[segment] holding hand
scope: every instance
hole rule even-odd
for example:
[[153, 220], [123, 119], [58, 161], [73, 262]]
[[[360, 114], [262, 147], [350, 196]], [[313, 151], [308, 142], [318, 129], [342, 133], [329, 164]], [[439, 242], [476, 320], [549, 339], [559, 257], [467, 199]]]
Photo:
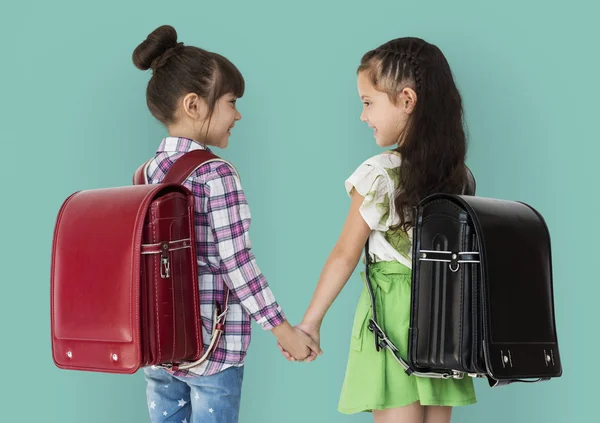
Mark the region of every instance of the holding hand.
[[[308, 362], [314, 361], [317, 357], [317, 355], [321, 355], [322, 351], [320, 348], [320, 329], [318, 325], [312, 325], [302, 322], [293, 328], [299, 332], [304, 336], [309, 338], [315, 346], [316, 346], [317, 350], [311, 347], [311, 351], [309, 356], [305, 357], [305, 361]], [[288, 349], [280, 342], [278, 342], [278, 346], [283, 356], [289, 361], [296, 361], [297, 357]]]
[[301, 362], [305, 360], [309, 362], [315, 359], [317, 355], [323, 354], [322, 352], [317, 341], [316, 341], [298, 327], [294, 328], [287, 321], [273, 329], [273, 333], [277, 337], [280, 350], [285, 351], [284, 356], [290, 361], [299, 361]]

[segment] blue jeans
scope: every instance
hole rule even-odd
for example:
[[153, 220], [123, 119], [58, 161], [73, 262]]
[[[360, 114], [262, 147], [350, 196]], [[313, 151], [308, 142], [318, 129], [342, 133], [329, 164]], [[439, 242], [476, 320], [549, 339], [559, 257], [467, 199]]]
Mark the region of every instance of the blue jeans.
[[231, 367], [214, 375], [178, 377], [173, 376], [163, 369], [144, 368], [144, 372], [147, 383], [147, 399], [151, 423], [237, 423], [239, 414], [241, 392], [243, 377], [243, 366], [241, 367]]

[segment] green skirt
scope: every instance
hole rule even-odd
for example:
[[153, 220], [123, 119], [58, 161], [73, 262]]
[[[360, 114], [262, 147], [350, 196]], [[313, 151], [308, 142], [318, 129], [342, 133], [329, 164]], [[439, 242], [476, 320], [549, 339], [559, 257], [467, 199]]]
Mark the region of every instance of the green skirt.
[[[422, 405], [462, 406], [476, 403], [476, 397], [472, 378], [468, 377], [459, 380], [424, 378], [406, 374], [403, 369], [388, 350], [376, 351], [374, 344], [374, 335], [368, 328], [369, 320], [372, 316], [370, 296], [365, 284], [358, 304], [353, 325], [349, 357], [338, 410], [346, 414], [401, 407], [411, 404], [417, 401]], [[406, 360], [408, 344], [408, 332], [410, 321], [411, 269], [395, 261], [393, 262], [379, 262], [369, 266], [369, 273], [375, 296], [378, 313], [378, 322], [392, 342], [398, 347], [400, 356]], [[364, 273], [360, 272], [364, 282]]]

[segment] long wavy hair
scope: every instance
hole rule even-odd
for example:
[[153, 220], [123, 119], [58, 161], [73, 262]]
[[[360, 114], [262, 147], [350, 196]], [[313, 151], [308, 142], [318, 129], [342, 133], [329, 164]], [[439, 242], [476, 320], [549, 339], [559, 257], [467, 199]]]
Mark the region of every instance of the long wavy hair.
[[414, 226], [416, 207], [420, 200], [430, 194], [438, 192], [460, 193], [466, 180], [465, 160], [467, 145], [463, 122], [462, 100], [454, 81], [450, 67], [445, 57], [439, 48], [418, 38], [408, 37], [392, 40], [366, 53], [362, 58], [358, 72], [366, 72], [375, 89], [387, 93], [391, 101], [395, 104], [401, 91], [408, 86], [417, 93], [416, 105], [410, 116], [396, 151], [401, 154], [401, 164], [398, 170], [400, 183], [395, 195], [395, 205], [401, 221], [395, 228], [407, 231]]

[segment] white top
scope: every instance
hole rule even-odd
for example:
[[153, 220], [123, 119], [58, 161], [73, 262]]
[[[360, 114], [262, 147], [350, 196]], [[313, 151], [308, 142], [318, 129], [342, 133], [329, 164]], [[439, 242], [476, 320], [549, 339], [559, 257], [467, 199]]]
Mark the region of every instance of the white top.
[[361, 215], [372, 231], [369, 238], [369, 250], [372, 261], [397, 261], [409, 268], [412, 268], [412, 229], [407, 233], [401, 230], [389, 230], [393, 226], [399, 224], [400, 220], [394, 204], [395, 194], [399, 184], [399, 168], [401, 161], [399, 153], [392, 151], [387, 151], [363, 162], [345, 182], [345, 188], [350, 197], [355, 189], [365, 198], [360, 208]]

